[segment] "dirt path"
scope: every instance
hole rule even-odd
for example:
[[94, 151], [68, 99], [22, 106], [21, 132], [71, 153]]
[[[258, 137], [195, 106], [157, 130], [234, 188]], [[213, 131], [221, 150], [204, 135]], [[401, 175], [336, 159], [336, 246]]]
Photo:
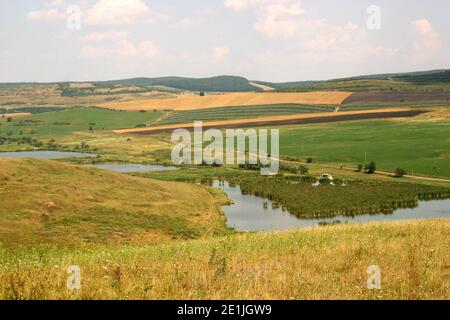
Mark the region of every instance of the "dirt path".
[[264, 85], [253, 82], [249, 82], [249, 84], [260, 89], [264, 91], [274, 91], [275, 89], [271, 87]]
[[[450, 179], [438, 178], [437, 178], [422, 176], [404, 175], [405, 178], [428, 181], [445, 182], [449, 182], [450, 184]], [[355, 167], [350, 167], [338, 165], [326, 164], [321, 164], [313, 163], [315, 164], [311, 164], [311, 165], [319, 167], [336, 169], [340, 169], [350, 171], [355, 171]], [[374, 174], [387, 176], [391, 176], [394, 174], [391, 172], [381, 171], [377, 170]], [[304, 165], [305, 163], [298, 161], [286, 160], [280, 159], [281, 162], [296, 164], [302, 164]]]
[[149, 123], [150, 126], [159, 124], [160, 122], [170, 116], [170, 115], [174, 112], [171, 111], [167, 112], [159, 118], [155, 120], [151, 123]]

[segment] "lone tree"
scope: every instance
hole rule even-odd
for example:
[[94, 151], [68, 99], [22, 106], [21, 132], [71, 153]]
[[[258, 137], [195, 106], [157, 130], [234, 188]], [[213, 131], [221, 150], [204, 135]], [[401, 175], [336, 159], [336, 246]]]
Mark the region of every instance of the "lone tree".
[[205, 97], [205, 91], [204, 93], [203, 91], [199, 93], [199, 96], [203, 97], [204, 95]]
[[401, 168], [397, 168], [395, 172], [395, 175], [394, 176], [398, 178], [399, 178], [403, 177], [406, 173], [406, 170], [405, 170]]
[[375, 162], [371, 161], [373, 162], [370, 162], [367, 166], [366, 164], [365, 171], [366, 173], [371, 174], [375, 173], [376, 171], [376, 166]]
[[357, 167], [357, 172], [361, 172], [363, 168], [363, 165], [362, 164], [358, 164]]
[[300, 173], [303, 174], [308, 174], [309, 170], [310, 169], [306, 166], [302, 165], [300, 167]]

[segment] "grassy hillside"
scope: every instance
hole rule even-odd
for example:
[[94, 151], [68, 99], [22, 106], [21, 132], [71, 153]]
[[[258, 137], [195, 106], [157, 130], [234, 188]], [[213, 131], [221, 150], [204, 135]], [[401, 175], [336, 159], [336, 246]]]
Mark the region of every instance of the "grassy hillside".
[[[446, 220], [436, 221], [365, 225], [346, 225], [280, 233], [257, 233], [152, 246], [135, 246], [67, 249], [50, 247], [10, 250], [0, 249], [0, 298], [5, 299], [450, 299], [449, 264], [450, 239], [448, 233], [450, 222]], [[67, 275], [66, 268], [70, 265], [78, 265], [81, 269], [81, 291], [69, 291], [66, 287]], [[382, 290], [367, 290], [367, 268], [371, 265], [380, 266]]]
[[230, 76], [216, 76], [218, 77], [204, 78], [194, 78], [172, 77], [148, 78], [138, 78], [119, 80], [99, 82], [95, 82], [95, 84], [108, 85], [122, 85], [145, 86], [165, 86], [190, 91], [222, 92], [236, 92], [257, 91], [261, 91], [257, 88], [249, 84], [249, 80], [242, 77]]
[[365, 91], [432, 91], [450, 91], [450, 70], [433, 70], [429, 71], [407, 73], [385, 74], [379, 74], [346, 78], [326, 80], [327, 81], [306, 81], [281, 83], [261, 82], [256, 81], [254, 82], [268, 86], [280, 91], [326, 91], [330, 90], [358, 92]]
[[188, 239], [227, 232], [223, 219], [216, 206], [217, 198], [201, 186], [158, 181], [105, 171], [79, 167], [51, 161], [25, 160], [10, 160], [0, 159], [0, 245], [13, 246], [46, 243], [69, 245], [108, 243], [147, 243], [171, 239]]

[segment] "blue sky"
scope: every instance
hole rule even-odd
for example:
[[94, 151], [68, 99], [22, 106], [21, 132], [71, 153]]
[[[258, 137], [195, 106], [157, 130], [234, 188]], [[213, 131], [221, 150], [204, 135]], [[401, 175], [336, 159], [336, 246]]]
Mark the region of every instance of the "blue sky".
[[421, 0], [183, 0], [17, 0], [0, 2], [0, 82], [35, 81], [73, 81], [117, 79], [142, 76], [151, 77], [171, 75], [195, 77], [204, 77], [223, 74], [241, 75], [253, 80], [284, 81], [325, 79], [364, 74], [423, 70], [450, 67], [450, 18], [450, 0], [425, 1]]

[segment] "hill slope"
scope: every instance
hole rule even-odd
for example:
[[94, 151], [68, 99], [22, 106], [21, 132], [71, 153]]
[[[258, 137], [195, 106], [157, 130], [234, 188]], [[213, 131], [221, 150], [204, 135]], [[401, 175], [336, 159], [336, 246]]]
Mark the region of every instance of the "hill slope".
[[[0, 244], [9, 245], [48, 243], [67, 245], [85, 243], [146, 243], [177, 238], [186, 239], [195, 238], [219, 232], [226, 232], [224, 220], [216, 206], [216, 198], [203, 187], [169, 182], [163, 182], [104, 171], [70, 165], [52, 161], [24, 160], [10, 160], [0, 159]], [[14, 202], [10, 199], [21, 199]]]
[[221, 92], [241, 92], [259, 91], [261, 90], [250, 84], [246, 78], [234, 76], [216, 76], [218, 77], [202, 78], [165, 77], [155, 78], [138, 78], [119, 80], [100, 82], [95, 82], [95, 84], [108, 85], [118, 85], [141, 86], [163, 86], [175, 88], [183, 90], [192, 91]]
[[323, 81], [305, 81], [295, 82], [277, 83], [254, 81], [256, 83], [268, 86], [280, 91], [318, 91], [323, 90], [354, 91], [358, 92], [363, 91], [379, 91], [404, 90], [411, 91], [420, 90], [441, 91], [444, 89], [450, 92], [450, 70], [432, 70], [427, 71], [404, 73], [382, 74], [366, 75], [346, 78], [334, 79]]

